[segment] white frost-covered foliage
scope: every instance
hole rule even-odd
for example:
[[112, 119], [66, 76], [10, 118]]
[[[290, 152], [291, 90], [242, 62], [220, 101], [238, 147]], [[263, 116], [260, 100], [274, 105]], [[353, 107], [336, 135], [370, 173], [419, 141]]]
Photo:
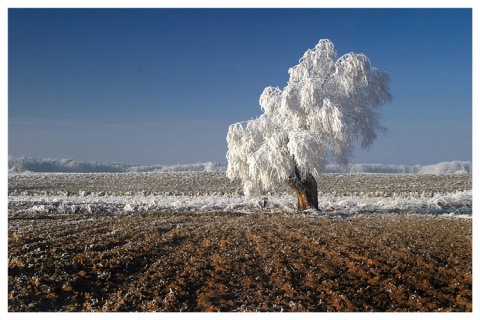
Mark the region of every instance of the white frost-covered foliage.
[[142, 165], [129, 163], [85, 161], [81, 161], [70, 159], [38, 159], [26, 157], [16, 158], [9, 155], [8, 164], [8, 173], [15, 173], [42, 172], [69, 173], [103, 173], [150, 172], [170, 172], [193, 171], [197, 171], [214, 172], [226, 170], [226, 165], [222, 163], [207, 162], [203, 163], [189, 164], [165, 165]]
[[433, 165], [428, 165], [420, 168], [419, 173], [422, 174], [440, 174], [455, 173], [459, 174], [470, 173], [472, 172], [472, 163], [467, 161], [454, 161], [450, 162], [444, 162]]
[[[435, 164], [423, 166], [419, 165], [412, 166], [402, 165], [367, 164], [356, 164], [351, 166], [347, 173], [381, 173], [404, 174], [472, 174], [472, 161], [452, 161], [450, 162], [443, 162]], [[331, 170], [331, 172], [339, 172], [338, 171]]]
[[[227, 164], [211, 162], [191, 164], [163, 165], [159, 164], [155, 165], [141, 165], [129, 163], [107, 162], [83, 161], [68, 159], [39, 159], [23, 157], [17, 158], [9, 155], [8, 162], [8, 174], [14, 174], [21, 173], [25, 174], [32, 173], [44, 173], [48, 172], [57, 173], [114, 173], [145, 172], [223, 172], [227, 171]], [[344, 167], [340, 167], [334, 164], [328, 164], [323, 170], [324, 173], [351, 173], [355, 174], [364, 173], [416, 174], [472, 174], [472, 165], [471, 161], [453, 161], [423, 166], [419, 165], [412, 166], [402, 165], [368, 164], [355, 164]]]
[[359, 138], [362, 148], [369, 148], [379, 133], [385, 130], [380, 124], [380, 115], [377, 109], [392, 99], [389, 90], [389, 78], [387, 74], [372, 67], [367, 57], [363, 54], [349, 53], [337, 59], [337, 54], [331, 40], [320, 40], [314, 49], [307, 50], [297, 65], [289, 70], [290, 78], [286, 87], [282, 90], [277, 87], [266, 87], [260, 97], [259, 102], [264, 113], [256, 119], [230, 125], [227, 137], [228, 148], [227, 158], [228, 162], [227, 175], [231, 180], [240, 179], [247, 195], [275, 189], [278, 185], [284, 185], [296, 166], [302, 175], [309, 173], [316, 175], [324, 168], [331, 157], [341, 166], [346, 166], [352, 156], [354, 142]]

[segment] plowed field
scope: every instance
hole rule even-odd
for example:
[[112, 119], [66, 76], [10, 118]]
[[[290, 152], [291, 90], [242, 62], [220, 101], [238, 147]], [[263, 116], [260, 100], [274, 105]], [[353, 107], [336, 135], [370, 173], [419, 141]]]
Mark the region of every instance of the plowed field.
[[472, 220], [428, 215], [382, 214], [357, 215], [350, 218], [325, 218], [291, 214], [187, 213], [77, 214], [54, 215], [42, 214], [9, 215], [8, 226], [8, 311], [472, 311]]

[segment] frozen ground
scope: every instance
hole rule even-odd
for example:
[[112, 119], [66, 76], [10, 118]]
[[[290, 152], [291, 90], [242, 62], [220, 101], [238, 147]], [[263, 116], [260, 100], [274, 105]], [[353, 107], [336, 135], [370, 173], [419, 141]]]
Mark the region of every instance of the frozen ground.
[[[105, 173], [41, 173], [19, 174], [10, 173], [8, 179], [8, 214], [58, 214], [81, 213], [168, 212], [241, 212], [245, 213], [264, 212], [295, 212], [296, 200], [292, 192], [287, 188], [271, 194], [250, 198], [244, 196], [239, 184], [230, 182], [223, 171], [189, 171], [191, 172]], [[319, 201], [322, 214], [347, 216], [368, 213], [395, 213], [400, 212], [442, 215], [471, 218], [472, 212], [472, 174], [456, 174], [323, 174], [319, 180]]]
[[322, 213], [296, 214], [294, 193], [287, 189], [254, 198], [243, 197], [239, 184], [230, 182], [223, 172], [198, 172], [62, 174], [56, 173], [9, 174], [8, 180], [8, 308], [9, 312], [80, 311], [203, 311], [379, 311], [451, 311], [472, 312], [472, 174], [419, 175], [415, 174], [324, 174], [319, 181], [319, 197]]

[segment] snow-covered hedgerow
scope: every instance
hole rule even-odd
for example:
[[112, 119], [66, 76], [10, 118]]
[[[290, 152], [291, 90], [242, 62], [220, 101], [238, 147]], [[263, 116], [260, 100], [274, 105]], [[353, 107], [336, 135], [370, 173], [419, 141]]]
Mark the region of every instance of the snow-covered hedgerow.
[[70, 159], [37, 159], [29, 157], [23, 157], [17, 158], [9, 156], [8, 166], [9, 173], [36, 172], [52, 172], [75, 173], [111, 173], [134, 172], [169, 172], [192, 171], [203, 171], [207, 172], [226, 171], [226, 164], [210, 162], [191, 164], [163, 165], [143, 165], [128, 163], [117, 162], [113, 163], [108, 162], [86, 161], [81, 161]]
[[[37, 159], [29, 157], [22, 157], [16, 158], [9, 155], [8, 164], [8, 172], [12, 174], [17, 173], [53, 172], [62, 173], [100, 173], [145, 172], [184, 172], [188, 171], [201, 172], [225, 172], [228, 164], [212, 162], [189, 164], [165, 165], [144, 165], [116, 162], [117, 163], [89, 161], [82, 161], [70, 159]], [[327, 164], [322, 173], [380, 173], [403, 174], [433, 174], [472, 173], [472, 161], [451, 161], [428, 165], [415, 165], [411, 166], [407, 165], [369, 164], [355, 164], [343, 167], [333, 164]]]

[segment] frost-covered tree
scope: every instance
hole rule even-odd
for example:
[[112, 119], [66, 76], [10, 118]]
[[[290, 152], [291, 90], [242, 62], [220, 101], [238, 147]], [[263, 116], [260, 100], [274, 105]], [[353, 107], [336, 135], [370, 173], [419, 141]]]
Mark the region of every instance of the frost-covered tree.
[[298, 198], [298, 211], [310, 208], [318, 209], [317, 186], [316, 178], [330, 159], [341, 165], [346, 165], [352, 157], [355, 141], [360, 140], [362, 149], [370, 147], [378, 134], [386, 130], [380, 123], [379, 107], [390, 101], [389, 78], [387, 74], [371, 66], [369, 60], [364, 54], [348, 53], [337, 59], [337, 53], [331, 40], [321, 39], [314, 49], [307, 50], [296, 66], [288, 70], [290, 78], [286, 87], [282, 90], [277, 87], [266, 87], [258, 100], [264, 113], [254, 120], [232, 124], [229, 128], [227, 136], [228, 149], [227, 156], [228, 162], [227, 175], [230, 180], [238, 179], [242, 181], [244, 192], [248, 195], [274, 190], [279, 186], [287, 184], [293, 188]]

